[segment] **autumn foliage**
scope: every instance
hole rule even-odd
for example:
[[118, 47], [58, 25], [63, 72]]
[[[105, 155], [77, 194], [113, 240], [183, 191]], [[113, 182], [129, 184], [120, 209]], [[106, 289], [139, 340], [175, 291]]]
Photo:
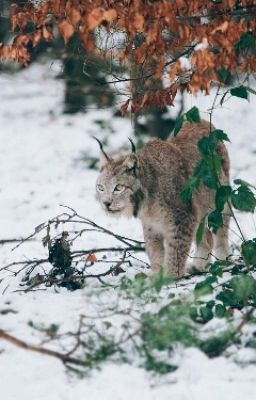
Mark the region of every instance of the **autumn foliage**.
[[[38, 46], [40, 40], [51, 41], [59, 32], [66, 44], [76, 33], [87, 52], [100, 54], [126, 66], [131, 73], [128, 83], [140, 81], [145, 89], [136, 96], [132, 95], [120, 109], [124, 114], [130, 104], [132, 112], [156, 103], [160, 107], [173, 104], [177, 90], [186, 90], [193, 93], [202, 90], [209, 94], [212, 82], [224, 83], [228, 75], [238, 73], [247, 75], [256, 72], [256, 0], [248, 0], [144, 0], [45, 0], [40, 2], [26, 4], [22, 6], [15, 4], [11, 7], [11, 23], [15, 36], [12, 45], [0, 44], [0, 57], [25, 64], [29, 64], [31, 48]], [[165, 76], [165, 87], [160, 88], [154, 83], [164, 78]], [[107, 46], [107, 37], [112, 37], [112, 44], [118, 41], [118, 45]], [[104, 34], [104, 43], [99, 43], [99, 33]], [[138, 67], [134, 70], [130, 67], [134, 64]]]

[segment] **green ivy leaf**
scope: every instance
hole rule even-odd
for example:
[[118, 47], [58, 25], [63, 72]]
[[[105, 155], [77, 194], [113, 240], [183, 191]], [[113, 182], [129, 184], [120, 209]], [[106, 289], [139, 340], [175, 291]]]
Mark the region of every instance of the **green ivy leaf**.
[[234, 88], [233, 87], [230, 91], [231, 95], [237, 97], [241, 98], [248, 99], [248, 92], [246, 87], [242, 85], [241, 86]]
[[217, 304], [215, 308], [215, 313], [216, 317], [221, 318], [223, 318], [226, 314], [226, 308], [221, 304]]
[[216, 172], [221, 170], [222, 165], [222, 159], [220, 155], [216, 154], [212, 154], [209, 158], [208, 156], [207, 162], [210, 169], [216, 171]]
[[221, 81], [224, 83], [230, 78], [230, 74], [228, 70], [225, 68], [223, 67], [219, 69], [218, 68], [217, 72]]
[[241, 211], [250, 212], [254, 212], [256, 205], [256, 201], [255, 197], [253, 193], [247, 186], [243, 185], [241, 185], [236, 189], [232, 191], [231, 196], [231, 200], [233, 207]]
[[212, 284], [216, 279], [213, 277], [209, 277], [204, 280], [200, 282], [195, 285], [194, 291], [197, 297], [203, 296], [207, 294], [212, 293], [213, 289]]
[[247, 186], [251, 187], [256, 190], [256, 187], [249, 183], [241, 179], [235, 179], [234, 182], [236, 185]]
[[193, 177], [187, 181], [180, 195], [181, 201], [184, 203], [186, 203], [191, 200], [192, 196], [194, 190], [198, 188], [199, 184], [200, 181], [198, 177]]
[[212, 136], [206, 136], [208, 137], [204, 137], [199, 140], [197, 145], [200, 152], [203, 156], [208, 156], [212, 154], [216, 147], [216, 143]]
[[191, 306], [189, 310], [189, 313], [190, 317], [193, 321], [197, 321], [198, 317], [198, 311], [196, 307], [192, 306]]
[[251, 50], [255, 48], [255, 40], [254, 36], [252, 32], [248, 31], [249, 32], [243, 32], [238, 42], [236, 42], [234, 46], [236, 51], [246, 51], [251, 49]]
[[138, 273], [137, 273], [134, 278], [136, 280], [145, 280], [147, 277], [147, 275], [142, 272]]
[[216, 210], [212, 212], [208, 215], [208, 226], [210, 230], [211, 230], [216, 234], [219, 228], [223, 227], [223, 218], [221, 212], [217, 210]]
[[205, 228], [206, 214], [201, 220], [199, 225], [198, 226], [196, 233], [196, 242], [197, 246], [201, 243]]
[[200, 121], [200, 116], [198, 108], [196, 106], [192, 107], [186, 114], [185, 113], [187, 121], [191, 122], [192, 123], [199, 123]]
[[245, 306], [246, 305], [248, 301], [249, 298], [255, 294], [256, 288], [256, 281], [253, 277], [248, 275], [243, 275], [245, 276], [237, 276], [233, 278], [232, 279], [230, 284], [232, 289], [233, 289], [237, 300], [243, 302]]
[[207, 322], [211, 320], [213, 317], [214, 316], [211, 308], [206, 306], [204, 306], [200, 308], [200, 314], [203, 320], [203, 322]]
[[246, 263], [250, 265], [256, 265], [256, 237], [255, 239], [244, 242], [241, 247], [241, 253]]
[[202, 178], [204, 185], [210, 188], [211, 189], [217, 189], [218, 185], [218, 178], [216, 172], [213, 170], [208, 170], [203, 176]]
[[184, 117], [183, 115], [179, 117], [176, 120], [174, 129], [173, 134], [174, 132], [174, 136], [175, 138], [181, 129], [183, 125], [184, 121]]
[[196, 177], [201, 177], [204, 173], [207, 168], [207, 164], [205, 160], [201, 160], [197, 165], [194, 171], [193, 176]]
[[228, 185], [221, 185], [217, 190], [215, 196], [215, 204], [218, 211], [223, 211], [225, 203], [228, 201], [230, 195], [232, 190], [230, 186]]
[[230, 143], [230, 140], [228, 136], [223, 130], [217, 129], [213, 131], [212, 132], [211, 134], [215, 136], [215, 140], [218, 141], [229, 141]]

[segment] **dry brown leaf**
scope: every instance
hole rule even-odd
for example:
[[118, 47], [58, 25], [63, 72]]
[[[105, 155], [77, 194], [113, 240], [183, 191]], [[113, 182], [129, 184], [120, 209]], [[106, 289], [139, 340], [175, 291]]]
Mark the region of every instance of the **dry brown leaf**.
[[115, 9], [111, 9], [106, 11], [105, 11], [103, 15], [105, 21], [110, 22], [114, 21], [117, 17], [117, 11]]
[[125, 103], [124, 102], [120, 108], [121, 115], [124, 116], [126, 114], [130, 101], [130, 99], [128, 99]]
[[71, 8], [70, 12], [69, 13], [69, 18], [73, 26], [77, 26], [77, 25], [80, 21], [81, 20], [81, 16], [80, 12], [76, 9], [75, 8]]
[[[42, 30], [42, 36], [44, 40], [48, 41], [53, 39], [53, 35], [52, 32], [49, 31], [45, 25]], [[66, 41], [65, 42], [66, 44]]]
[[101, 23], [104, 19], [104, 12], [102, 8], [96, 8], [88, 15], [87, 20], [87, 27], [89, 31], [93, 30], [101, 24]]
[[134, 16], [133, 24], [135, 29], [140, 32], [143, 31], [144, 23], [144, 19], [143, 15], [142, 15], [138, 13], [137, 12]]
[[33, 47], [36, 47], [42, 38], [42, 32], [41, 30], [37, 30], [31, 37], [31, 39]]
[[61, 35], [63, 36], [65, 43], [66, 44], [73, 35], [75, 30], [74, 29], [74, 28], [70, 23], [65, 20], [63, 20], [63, 21], [59, 23], [59, 30]]
[[93, 263], [92, 264], [96, 262], [97, 260], [97, 259], [96, 255], [92, 253], [93, 254], [89, 254], [87, 257], [86, 261]]

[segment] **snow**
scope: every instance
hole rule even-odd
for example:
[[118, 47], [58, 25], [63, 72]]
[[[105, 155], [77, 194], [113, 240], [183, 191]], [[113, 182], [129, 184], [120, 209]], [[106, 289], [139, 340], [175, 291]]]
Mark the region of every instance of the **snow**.
[[[76, 209], [79, 213], [112, 230], [142, 240], [142, 229], [137, 220], [113, 220], [104, 215], [94, 197], [94, 188], [97, 172], [87, 168], [82, 159], [84, 152], [97, 157], [99, 148], [91, 136], [105, 138], [111, 130], [108, 147], [116, 151], [133, 134], [130, 119], [113, 118], [110, 110], [91, 110], [84, 114], [70, 116], [61, 114], [63, 91], [63, 82], [54, 78], [61, 67], [57, 64], [32, 65], [16, 75], [1, 74], [0, 152], [1, 166], [0, 189], [0, 201], [1, 239], [28, 236], [36, 226], [63, 211], [60, 205], [64, 204]], [[65, 400], [87, 398], [91, 400], [113, 400], [144, 399], [148, 400], [169, 399], [173, 397], [178, 400], [251, 399], [256, 397], [255, 376], [256, 370], [254, 350], [243, 349], [233, 358], [219, 357], [211, 360], [197, 349], [177, 349], [175, 356], [179, 368], [175, 372], [162, 377], [155, 376], [136, 365], [118, 364], [110, 361], [81, 379], [71, 373], [56, 359], [19, 349], [4, 341], [0, 341], [1, 399], [6, 400]], [[5, 271], [0, 274], [0, 290], [3, 294], [1, 298], [0, 311], [8, 308], [16, 312], [0, 314], [0, 327], [15, 335], [37, 345], [41, 334], [29, 328], [28, 322], [49, 324], [54, 323], [60, 324], [62, 332], [75, 328], [79, 314], [92, 315], [103, 307], [105, 303], [112, 304], [118, 301], [115, 290], [98, 298], [97, 288], [89, 287], [73, 292], [62, 289], [56, 294], [52, 288], [42, 291], [26, 293], [15, 292], [18, 280]], [[251, 97], [250, 102], [234, 98], [214, 112], [214, 123], [228, 134], [232, 142], [229, 146], [231, 152], [232, 178], [238, 177], [255, 184], [255, 98]], [[12, 245], [0, 246], [1, 267], [12, 261], [27, 257], [44, 255], [44, 251], [40, 243], [32, 240], [11, 253]], [[205, 117], [214, 97], [200, 96], [196, 98], [187, 95], [187, 108], [197, 105]], [[255, 235], [255, 225], [252, 215], [238, 215], [247, 238]], [[82, 244], [88, 247], [100, 245], [100, 235], [93, 239], [88, 236]], [[98, 120], [104, 120], [106, 127], [103, 131]], [[236, 234], [232, 234], [232, 241], [237, 242]]]

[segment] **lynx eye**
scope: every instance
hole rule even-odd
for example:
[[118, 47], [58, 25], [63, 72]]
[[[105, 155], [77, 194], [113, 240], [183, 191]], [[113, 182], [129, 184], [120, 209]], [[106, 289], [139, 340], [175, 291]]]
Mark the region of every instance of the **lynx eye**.
[[103, 192], [104, 190], [104, 186], [100, 184], [99, 183], [96, 187], [98, 191]]
[[125, 188], [126, 187], [122, 185], [118, 185], [114, 188], [114, 192], [122, 192]]

